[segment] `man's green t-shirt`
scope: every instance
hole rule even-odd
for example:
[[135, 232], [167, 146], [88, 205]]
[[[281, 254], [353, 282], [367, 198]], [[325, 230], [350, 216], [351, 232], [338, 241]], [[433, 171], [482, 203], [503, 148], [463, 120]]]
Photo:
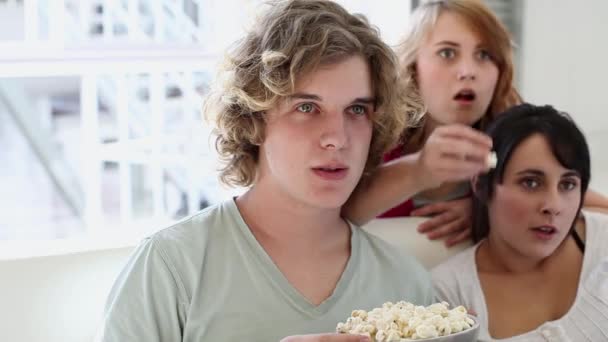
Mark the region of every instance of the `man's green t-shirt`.
[[345, 320], [355, 308], [369, 310], [386, 302], [403, 300], [422, 305], [429, 305], [433, 299], [431, 279], [426, 270], [412, 257], [357, 227], [351, 226], [351, 255], [333, 294], [318, 306], [312, 305], [290, 284], [257, 241], [243, 220], [234, 201], [230, 200], [201, 212], [144, 240], [135, 251], [113, 286], [106, 305], [105, 321], [101, 331], [102, 342], [140, 341], [145, 342], [165, 341], [208, 342], [279, 341], [284, 336], [335, 331], [337, 323]]

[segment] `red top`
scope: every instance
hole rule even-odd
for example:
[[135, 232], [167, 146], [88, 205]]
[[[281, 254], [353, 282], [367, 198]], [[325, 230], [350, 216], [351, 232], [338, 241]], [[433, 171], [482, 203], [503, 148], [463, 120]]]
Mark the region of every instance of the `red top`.
[[[379, 218], [400, 217], [405, 217], [410, 216], [412, 211], [414, 210], [414, 206], [413, 201], [410, 199], [402, 203], [383, 213], [378, 216]], [[399, 144], [398, 146], [386, 153], [383, 158], [384, 163], [401, 157], [403, 152], [404, 146], [403, 144]]]

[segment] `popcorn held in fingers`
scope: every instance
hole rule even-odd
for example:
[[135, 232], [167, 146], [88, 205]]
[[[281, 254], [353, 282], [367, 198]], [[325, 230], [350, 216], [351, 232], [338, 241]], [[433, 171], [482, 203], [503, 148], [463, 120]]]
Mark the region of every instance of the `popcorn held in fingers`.
[[492, 151], [488, 156], [486, 162], [487, 166], [491, 169], [492, 169], [496, 168], [497, 162], [498, 161], [496, 152]]
[[354, 310], [349, 318], [343, 323], [338, 323], [336, 330], [339, 333], [364, 334], [371, 337], [374, 342], [390, 342], [406, 340], [416, 340], [444, 336], [466, 330], [473, 326], [474, 322], [468, 315], [467, 311], [462, 305], [450, 310], [447, 302], [433, 304], [427, 307], [415, 305], [411, 303], [401, 301], [396, 303], [388, 302], [383, 304], [381, 308], [376, 308], [368, 312], [364, 310]]

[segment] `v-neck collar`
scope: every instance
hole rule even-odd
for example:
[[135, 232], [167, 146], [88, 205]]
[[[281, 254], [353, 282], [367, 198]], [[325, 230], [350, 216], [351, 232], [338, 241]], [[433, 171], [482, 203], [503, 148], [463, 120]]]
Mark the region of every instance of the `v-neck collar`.
[[234, 199], [227, 202], [228, 210], [232, 211], [232, 216], [237, 220], [236, 225], [240, 234], [243, 236], [268, 279], [276, 285], [280, 290], [285, 300], [289, 302], [302, 312], [314, 317], [320, 316], [331, 310], [331, 309], [345, 291], [352, 280], [354, 273], [354, 269], [360, 256], [360, 243], [359, 232], [357, 228], [347, 221], [351, 233], [350, 238], [351, 251], [346, 266], [341, 275], [331, 295], [318, 305], [313, 304], [290, 283], [255, 237], [244, 220], [236, 204]]

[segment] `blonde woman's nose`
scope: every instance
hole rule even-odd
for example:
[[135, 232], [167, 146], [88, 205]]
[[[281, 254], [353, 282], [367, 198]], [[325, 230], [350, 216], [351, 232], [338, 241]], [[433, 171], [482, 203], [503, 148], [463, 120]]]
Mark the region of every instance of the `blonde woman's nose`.
[[462, 81], [467, 80], [476, 80], [477, 68], [474, 61], [470, 61], [463, 58], [459, 64], [458, 75], [458, 79]]

